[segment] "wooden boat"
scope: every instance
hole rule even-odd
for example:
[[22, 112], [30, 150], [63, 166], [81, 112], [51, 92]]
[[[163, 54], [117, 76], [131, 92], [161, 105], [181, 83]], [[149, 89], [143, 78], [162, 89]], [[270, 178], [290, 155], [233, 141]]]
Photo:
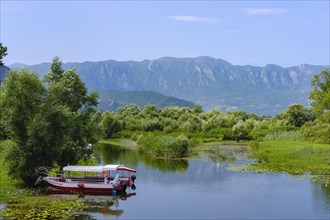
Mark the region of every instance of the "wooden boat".
[[126, 167], [122, 165], [109, 165], [111, 164], [103, 166], [74, 166], [70, 165], [63, 168], [63, 173], [55, 177], [46, 175], [39, 177], [36, 183], [36, 185], [42, 181], [43, 181], [50, 187], [62, 191], [66, 191], [86, 193], [107, 193], [119, 191], [125, 191], [127, 187], [131, 187], [134, 191], [135, 187], [134, 182], [136, 177], [135, 175], [131, 175], [131, 173], [136, 173], [136, 170]]

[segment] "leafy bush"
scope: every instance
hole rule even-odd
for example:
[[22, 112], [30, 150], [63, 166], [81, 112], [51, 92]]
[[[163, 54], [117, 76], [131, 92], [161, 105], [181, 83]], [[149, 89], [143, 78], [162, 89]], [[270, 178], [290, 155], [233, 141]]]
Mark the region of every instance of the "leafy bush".
[[185, 136], [184, 135], [180, 135], [176, 137], [172, 136], [154, 136], [151, 134], [141, 136], [138, 140], [139, 150], [150, 154], [156, 157], [171, 158], [177, 158], [185, 156], [188, 150], [188, 148], [191, 144], [189, 139]]
[[321, 143], [330, 144], [330, 124], [322, 122], [315, 121], [313, 122], [308, 122], [303, 126], [302, 131], [305, 137], [309, 140], [316, 143]]

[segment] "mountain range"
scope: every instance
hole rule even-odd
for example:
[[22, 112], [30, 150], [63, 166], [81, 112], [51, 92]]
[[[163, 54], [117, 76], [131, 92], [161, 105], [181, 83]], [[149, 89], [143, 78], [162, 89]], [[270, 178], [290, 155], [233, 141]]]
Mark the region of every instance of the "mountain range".
[[[285, 68], [274, 64], [270, 64], [262, 67], [247, 65], [234, 65], [224, 60], [205, 56], [193, 58], [183, 58], [165, 57], [153, 60], [133, 61], [119, 61], [111, 60], [95, 62], [71, 63], [63, 63], [63, 69], [75, 68], [89, 89], [100, 91], [107, 91], [111, 90], [122, 91], [152, 91], [161, 93], [168, 96], [173, 96], [182, 99], [201, 104], [204, 110], [214, 109], [218, 109], [222, 111], [233, 110], [242, 110], [262, 115], [273, 115], [282, 111], [287, 108], [289, 104], [298, 103], [308, 106], [308, 96], [311, 90], [310, 82], [314, 74], [316, 74], [330, 66], [322, 65], [314, 65], [304, 64]], [[50, 63], [41, 63], [43, 64], [31, 65], [16, 64], [8, 67], [13, 68], [26, 67], [33, 71], [37, 72], [42, 76], [48, 72], [50, 67]]]
[[100, 102], [98, 106], [99, 109], [106, 110], [114, 111], [118, 108], [120, 108], [131, 104], [135, 104], [140, 107], [144, 107], [148, 104], [152, 104], [159, 108], [171, 107], [172, 106], [193, 108], [195, 104], [191, 102], [173, 97], [164, 95], [160, 93], [151, 91], [123, 91], [107, 90], [98, 91], [100, 98]]

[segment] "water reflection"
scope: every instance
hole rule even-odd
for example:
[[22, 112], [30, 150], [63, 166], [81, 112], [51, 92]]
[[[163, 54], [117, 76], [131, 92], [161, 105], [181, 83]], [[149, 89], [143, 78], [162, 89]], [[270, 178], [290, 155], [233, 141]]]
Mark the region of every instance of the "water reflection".
[[245, 158], [246, 156], [246, 147], [244, 146], [224, 145], [222, 146], [210, 146], [204, 150], [203, 154], [204, 154], [213, 162], [217, 165], [217, 167], [221, 165], [224, 162], [228, 162], [229, 164], [233, 164], [235, 160], [239, 160]]
[[126, 200], [128, 197], [135, 196], [135, 194], [128, 194], [130, 195], [124, 194], [126, 195], [106, 196], [86, 196], [88, 197], [82, 199], [82, 202], [88, 204], [88, 208], [84, 209], [84, 213], [100, 213], [108, 217], [112, 216], [117, 217], [123, 214], [124, 210], [120, 209], [120, 200]]
[[169, 161], [159, 160], [121, 147], [101, 144], [97, 146], [96, 153], [97, 158], [100, 163], [121, 163], [137, 169], [137, 185], [139, 195], [124, 202], [119, 200], [118, 208], [114, 201], [107, 204], [108, 211], [97, 205], [89, 211], [90, 216], [83, 219], [107, 219], [111, 216], [126, 219], [176, 219], [180, 218], [187, 219], [297, 219], [329, 219], [330, 207], [330, 190], [327, 186], [311, 182], [306, 176], [293, 177], [285, 173], [264, 173], [233, 171], [227, 169], [228, 164], [240, 164], [254, 161], [247, 158], [245, 146], [209, 146], [198, 156], [185, 160], [177, 160]]
[[[312, 191], [315, 207], [317, 209], [321, 209], [321, 211], [325, 211], [329, 212], [329, 220], [330, 218], [330, 185], [320, 184], [314, 184], [316, 183], [312, 184]], [[330, 176], [329, 176], [326, 178], [330, 178]]]
[[124, 210], [120, 208], [120, 202], [126, 200], [130, 197], [136, 196], [136, 193], [132, 193], [108, 194], [109, 195], [103, 194], [86, 194], [68, 193], [64, 193], [59, 191], [53, 190], [49, 190], [46, 194], [53, 197], [62, 197], [75, 199], [80, 202], [87, 204], [87, 208], [86, 208], [78, 215], [76, 219], [90, 219], [88, 213], [97, 213], [101, 214], [107, 218], [112, 217], [117, 217], [121, 216], [124, 212]]
[[155, 168], [163, 172], [171, 172], [178, 171], [183, 172], [187, 170], [188, 166], [188, 160], [183, 159], [179, 159], [169, 160], [159, 159], [140, 153], [137, 151], [132, 150], [115, 145], [105, 144], [96, 144], [95, 155], [101, 164], [113, 164], [117, 163], [120, 164], [124, 164], [130, 167], [137, 167], [138, 163], [141, 162], [145, 164], [146, 167]]

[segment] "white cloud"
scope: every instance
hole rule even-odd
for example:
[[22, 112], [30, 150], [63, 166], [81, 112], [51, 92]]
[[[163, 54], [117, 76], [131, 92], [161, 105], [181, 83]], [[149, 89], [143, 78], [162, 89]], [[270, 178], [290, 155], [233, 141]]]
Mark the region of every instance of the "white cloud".
[[176, 21], [189, 22], [214, 22], [217, 20], [210, 18], [204, 17], [188, 16], [168, 16], [165, 18]]
[[282, 8], [247, 8], [243, 11], [246, 11], [244, 12], [250, 15], [271, 15], [287, 13], [287, 10]]

